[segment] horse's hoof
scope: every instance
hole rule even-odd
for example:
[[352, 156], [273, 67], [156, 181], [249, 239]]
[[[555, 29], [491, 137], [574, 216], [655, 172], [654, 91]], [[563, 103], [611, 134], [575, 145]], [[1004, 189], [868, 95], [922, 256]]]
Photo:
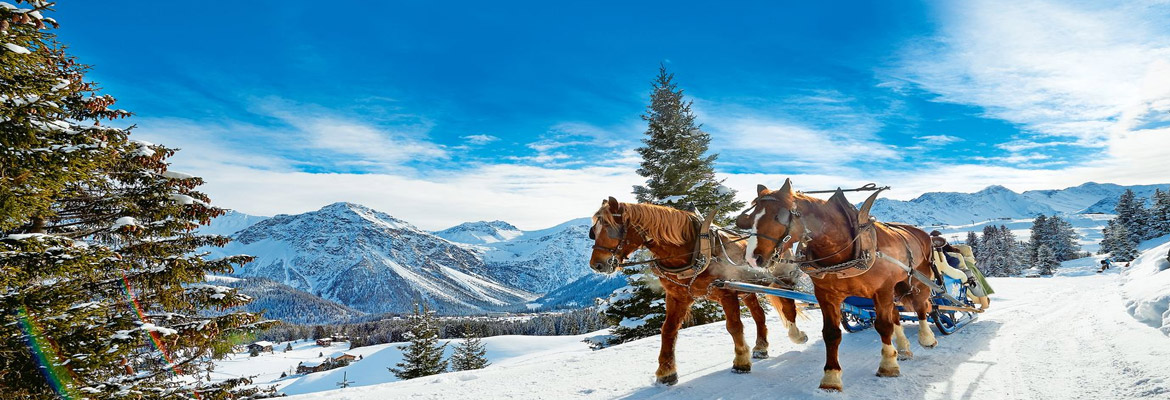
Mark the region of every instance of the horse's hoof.
[[839, 392], [844, 391], [842, 387], [838, 385], [824, 384], [822, 383], [819, 388], [822, 390], [830, 392]]
[[928, 349], [932, 349], [938, 345], [938, 341], [934, 340], [933, 342], [929, 343], [920, 343], [923, 347]]
[[765, 359], [769, 358], [769, 355], [767, 350], [763, 350], [759, 351], [753, 351], [752, 356], [753, 359]]
[[737, 365], [733, 366], [732, 372], [734, 373], [741, 374], [750, 373], [751, 369], [751, 365], [749, 364], [747, 365], [741, 365], [743, 366]]
[[843, 390], [843, 386], [841, 378], [841, 370], [826, 370], [824, 375], [820, 383], [819, 388], [826, 391], [834, 391], [839, 392]]
[[678, 377], [677, 372], [668, 375], [656, 378], [659, 384], [670, 386], [676, 384], [678, 381]]
[[806, 333], [801, 332], [799, 336], [795, 336], [791, 335], [789, 336], [791, 341], [795, 344], [803, 344], [807, 342], [808, 341], [808, 337]]
[[900, 376], [900, 369], [896, 367], [894, 368], [880, 368], [877, 372], [876, 376], [881, 377], [896, 377]]
[[908, 350], [898, 351], [898, 360], [908, 360], [912, 359], [914, 354], [910, 351]]

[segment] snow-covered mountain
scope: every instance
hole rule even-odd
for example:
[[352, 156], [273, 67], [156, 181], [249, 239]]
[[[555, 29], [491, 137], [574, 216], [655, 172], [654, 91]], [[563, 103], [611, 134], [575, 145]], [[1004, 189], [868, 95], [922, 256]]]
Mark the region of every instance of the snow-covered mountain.
[[[504, 221], [466, 223], [437, 233], [457, 243], [459, 237], [468, 237], [463, 243], [473, 245], [467, 247], [482, 256], [490, 276], [503, 283], [537, 293], [547, 293], [560, 292], [553, 297], [534, 302], [544, 308], [592, 306], [594, 297], [604, 297], [625, 283], [620, 277], [608, 277], [593, 273], [587, 266], [592, 244], [588, 236], [590, 221], [587, 217], [568, 221], [547, 229], [522, 232]], [[505, 239], [484, 243], [481, 239], [486, 232]], [[472, 230], [478, 235], [464, 235]]]
[[225, 214], [215, 218], [207, 225], [198, 228], [198, 232], [204, 234], [211, 234], [225, 236], [230, 236], [235, 233], [267, 219], [270, 217], [249, 215], [233, 210], [228, 210]]
[[440, 231], [433, 232], [435, 235], [453, 242], [472, 244], [487, 244], [510, 240], [522, 234], [521, 230], [506, 222], [497, 220], [495, 221], [487, 221], [471, 222], [465, 223]]
[[232, 235], [234, 241], [214, 253], [254, 255], [257, 260], [235, 270], [237, 276], [267, 278], [368, 313], [410, 311], [417, 300], [425, 301], [440, 313], [459, 314], [514, 310], [538, 295], [499, 282], [491, 278], [481, 256], [473, 251], [440, 238], [389, 215], [353, 203], [335, 203], [315, 211], [297, 215], [278, 215], [255, 224]]
[[1078, 186], [1056, 190], [1034, 190], [1017, 193], [1002, 186], [994, 185], [974, 193], [930, 192], [908, 201], [877, 199], [871, 213], [882, 220], [903, 222], [921, 225], [961, 225], [996, 219], [1013, 219], [1032, 218], [1038, 215], [1071, 214], [1094, 212], [1112, 213], [1118, 197], [1127, 189], [1133, 189], [1138, 196], [1147, 197], [1157, 188], [1164, 190], [1170, 189], [1170, 184], [1130, 186], [1089, 182]]

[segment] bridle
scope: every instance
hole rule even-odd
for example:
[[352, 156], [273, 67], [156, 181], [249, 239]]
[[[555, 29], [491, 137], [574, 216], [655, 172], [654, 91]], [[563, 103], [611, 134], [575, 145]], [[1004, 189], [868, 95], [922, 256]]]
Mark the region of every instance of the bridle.
[[[780, 255], [790, 246], [789, 243], [793, 240], [792, 233], [794, 224], [801, 219], [802, 215], [794, 202], [793, 207], [787, 209], [789, 216], [785, 222], [784, 238], [776, 238], [756, 232], [751, 232], [750, 234], [769, 241], [775, 245], [771, 257], [773, 261], [796, 261], [794, 260], [783, 260]], [[770, 201], [780, 202], [781, 200], [770, 195], [761, 195], [753, 201], [753, 205], [741, 213], [737, 220], [741, 218], [748, 218], [755, 213], [754, 211], [758, 209], [762, 212], [767, 212], [762, 207], [763, 202]], [[800, 225], [805, 232], [799, 242], [803, 243], [807, 241], [809, 232], [802, 219]], [[781, 216], [778, 212], [774, 217], [777, 223], [781, 223]]]
[[[848, 249], [852, 249], [854, 244], [862, 235], [855, 235], [853, 239], [843, 247], [825, 256], [810, 260], [806, 258], [804, 253], [807, 248], [807, 243], [811, 241], [811, 232], [803, 221], [802, 214], [794, 201], [792, 207], [787, 209], [789, 216], [785, 222], [785, 237], [777, 238], [755, 232], [751, 232], [750, 234], [774, 243], [774, 249], [769, 257], [771, 262], [779, 262], [802, 265], [810, 265], [815, 268], [818, 262], [831, 258]], [[763, 201], [782, 201], [770, 195], [761, 195], [753, 202], [753, 206], [741, 213], [737, 219], [751, 216], [757, 208], [761, 207]], [[783, 255], [791, 246], [799, 244], [802, 249], [797, 250], [799, 254], [794, 258], [784, 258]], [[797, 241], [793, 243], [792, 230], [798, 219], [803, 233]], [[774, 218], [777, 223], [781, 223], [781, 214], [777, 213]], [[839, 266], [833, 266], [829, 268], [836, 268]], [[852, 263], [852, 260], [845, 263]]]

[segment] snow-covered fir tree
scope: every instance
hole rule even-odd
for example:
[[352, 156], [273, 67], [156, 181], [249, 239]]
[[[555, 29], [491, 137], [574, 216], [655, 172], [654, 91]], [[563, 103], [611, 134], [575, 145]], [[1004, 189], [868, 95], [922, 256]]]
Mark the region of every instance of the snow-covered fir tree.
[[1031, 240], [1028, 247], [1028, 265], [1039, 268], [1043, 267], [1039, 255], [1039, 249], [1046, 246], [1058, 262], [1070, 260], [1078, 258], [1082, 255], [1080, 246], [1077, 242], [1078, 237], [1071, 224], [1058, 216], [1047, 217], [1041, 214], [1034, 221], [1031, 231]]
[[1109, 221], [1103, 231], [1103, 238], [1100, 244], [1099, 254], [1109, 254], [1114, 261], [1130, 261], [1138, 256], [1138, 240], [1131, 235], [1125, 225], [1115, 218]]
[[1035, 266], [1038, 260], [1039, 247], [1048, 242], [1049, 238], [1054, 234], [1051, 231], [1051, 226], [1048, 222], [1048, 216], [1041, 214], [1034, 219], [1031, 229], [1031, 239], [1028, 251], [1029, 260], [1029, 264]]
[[1150, 215], [1150, 211], [1145, 208], [1145, 199], [1137, 198], [1135, 193], [1131, 189], [1127, 189], [1119, 198], [1117, 206], [1115, 207], [1116, 215], [1115, 219], [1126, 228], [1127, 232], [1134, 240], [1139, 241], [1153, 237], [1151, 227], [1152, 219]]
[[1151, 226], [1154, 232], [1150, 236], [1155, 237], [1170, 234], [1170, 191], [1163, 191], [1156, 189], [1152, 199], [1153, 203], [1149, 214], [1151, 219]]
[[197, 190], [204, 180], [168, 169], [173, 149], [132, 139], [131, 130], [110, 126], [131, 113], [113, 107], [115, 98], [98, 92], [97, 84], [85, 79], [89, 68], [70, 55], [51, 32], [58, 23], [47, 16], [51, 2], [17, 0], [28, 7], [0, 6], [0, 66], [0, 208], [0, 287], [5, 288], [0, 303], [6, 323], [0, 325], [0, 390], [5, 398], [221, 398], [264, 395], [257, 389], [235, 390], [241, 380], [212, 384], [206, 378], [212, 360], [230, 352], [235, 339], [267, 326], [257, 314], [224, 311], [247, 303], [250, 299], [231, 288], [204, 283], [206, 275], [227, 273], [250, 258], [241, 256], [206, 261], [194, 252], [196, 248], [226, 244], [225, 237], [193, 234], [194, 229], [226, 211], [210, 205], [210, 198]]
[[973, 231], [969, 231], [966, 238], [965, 244], [972, 248], [972, 253], [974, 254], [978, 253], [979, 239], [977, 233]]
[[1041, 275], [1052, 275], [1060, 265], [1060, 263], [1054, 250], [1046, 244], [1042, 244], [1037, 249], [1037, 255], [1036, 262], [1032, 265], [1036, 268], [1038, 268]]
[[644, 146], [637, 149], [643, 160], [637, 173], [646, 179], [645, 185], [635, 185], [633, 191], [639, 202], [664, 205], [686, 211], [698, 209], [707, 213], [712, 206], [719, 210], [719, 221], [723, 224], [730, 222], [729, 213], [734, 213], [743, 208], [744, 203], [735, 200], [735, 191], [722, 186], [713, 173], [717, 154], [707, 154], [711, 137], [702, 130], [691, 110], [691, 102], [685, 99], [683, 92], [674, 81], [674, 76], [662, 66], [652, 86], [650, 104], [641, 118], [649, 124], [643, 140]]
[[465, 324], [462, 340], [455, 348], [450, 359], [450, 364], [453, 370], [457, 371], [461, 371], [481, 369], [491, 364], [486, 357], [486, 349], [481, 339], [481, 333], [472, 328], [469, 324]]
[[403, 360], [394, 367], [388, 367], [389, 371], [399, 378], [404, 380], [446, 372], [448, 364], [443, 355], [446, 344], [439, 344], [439, 331], [436, 315], [425, 305], [416, 304], [414, 312], [409, 318], [411, 326], [410, 331], [406, 333], [409, 344], [399, 347], [403, 352]]
[[1028, 262], [1025, 244], [1016, 240], [1015, 235], [1003, 225], [997, 227], [989, 225], [984, 227], [982, 236], [977, 247], [976, 259], [981, 271], [987, 276], [1013, 276], [1019, 274], [1022, 265]]
[[[691, 102], [685, 99], [682, 89], [678, 88], [673, 75], [662, 66], [652, 86], [649, 105], [641, 118], [649, 124], [643, 140], [644, 146], [637, 149], [643, 160], [637, 173], [647, 179], [645, 185], [634, 186], [633, 192], [639, 202], [663, 205], [686, 211], [710, 212], [712, 206], [718, 211], [717, 223], [724, 224], [730, 221], [729, 213], [739, 211], [745, 204], [735, 200], [735, 191], [726, 188], [715, 178], [713, 165], [719, 155], [707, 154], [711, 136], [701, 130], [691, 110]], [[603, 315], [614, 330], [613, 344], [658, 334], [665, 315], [664, 294], [656, 277], [646, 268], [635, 267], [622, 270], [630, 285], [617, 291], [605, 301]], [[714, 321], [720, 319], [721, 311], [716, 303], [699, 299], [691, 308], [692, 321]], [[606, 346], [605, 342], [595, 346]]]

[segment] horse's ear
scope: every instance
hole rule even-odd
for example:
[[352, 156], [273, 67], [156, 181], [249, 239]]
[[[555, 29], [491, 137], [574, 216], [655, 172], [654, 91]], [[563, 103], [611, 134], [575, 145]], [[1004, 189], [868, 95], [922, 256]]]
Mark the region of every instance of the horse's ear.
[[794, 194], [791, 185], [791, 179], [786, 178], [785, 182], [782, 187], [778, 191], [780, 195], [787, 196], [791, 196]]
[[610, 213], [620, 213], [621, 205], [614, 197], [610, 196], [608, 199], [608, 205]]
[[768, 189], [765, 185], [761, 184], [757, 184], [757, 196], [762, 196]]

